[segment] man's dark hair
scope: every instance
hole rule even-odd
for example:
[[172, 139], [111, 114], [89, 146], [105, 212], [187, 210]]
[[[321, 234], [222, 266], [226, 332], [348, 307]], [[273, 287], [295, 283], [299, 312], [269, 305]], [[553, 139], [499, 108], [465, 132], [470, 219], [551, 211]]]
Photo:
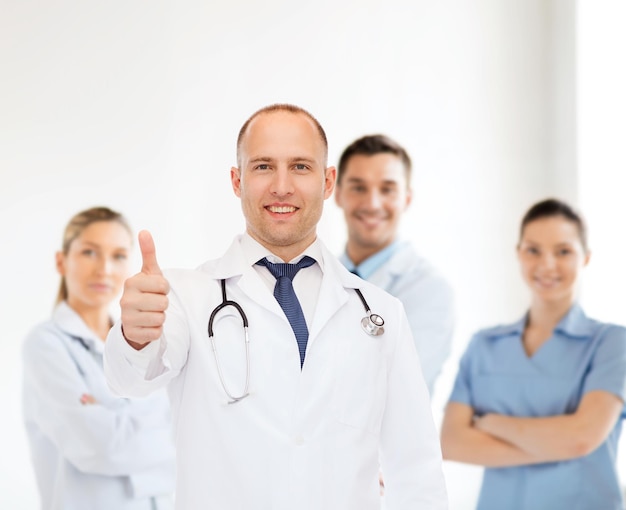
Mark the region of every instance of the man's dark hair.
[[403, 163], [408, 187], [410, 187], [410, 182], [412, 166], [411, 160], [406, 150], [399, 144], [392, 139], [385, 135], [379, 134], [367, 135], [360, 138], [351, 143], [343, 152], [339, 160], [337, 171], [337, 184], [340, 184], [343, 175], [350, 158], [357, 155], [371, 156], [382, 153], [387, 153], [392, 154], [399, 158]]

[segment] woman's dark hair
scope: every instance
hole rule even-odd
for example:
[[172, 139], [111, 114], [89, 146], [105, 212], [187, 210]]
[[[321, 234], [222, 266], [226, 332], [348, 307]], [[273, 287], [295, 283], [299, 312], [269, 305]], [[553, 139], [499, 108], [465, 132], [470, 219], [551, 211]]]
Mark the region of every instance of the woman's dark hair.
[[575, 209], [565, 202], [554, 198], [549, 198], [535, 204], [527, 211], [522, 220], [520, 228], [520, 240], [522, 236], [525, 228], [530, 223], [539, 219], [560, 216], [575, 224], [578, 230], [580, 240], [585, 252], [588, 252], [587, 229], [584, 219]]
[[[132, 231], [127, 221], [121, 214], [106, 207], [94, 207], [78, 213], [71, 218], [64, 231], [62, 246], [62, 253], [67, 256], [71, 244], [75, 239], [79, 237], [86, 228], [93, 223], [104, 221], [114, 221], [120, 224], [132, 235]], [[67, 286], [64, 278], [62, 276], [57, 296], [56, 305], [68, 298]]]

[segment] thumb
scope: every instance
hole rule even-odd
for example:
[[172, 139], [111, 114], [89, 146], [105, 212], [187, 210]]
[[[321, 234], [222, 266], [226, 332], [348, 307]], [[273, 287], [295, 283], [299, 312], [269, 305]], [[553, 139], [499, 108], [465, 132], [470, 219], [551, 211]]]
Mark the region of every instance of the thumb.
[[159, 275], [163, 275], [157, 261], [155, 247], [153, 239], [150, 233], [143, 229], [138, 235], [138, 239], [142, 257], [142, 265], [141, 272], [146, 274]]

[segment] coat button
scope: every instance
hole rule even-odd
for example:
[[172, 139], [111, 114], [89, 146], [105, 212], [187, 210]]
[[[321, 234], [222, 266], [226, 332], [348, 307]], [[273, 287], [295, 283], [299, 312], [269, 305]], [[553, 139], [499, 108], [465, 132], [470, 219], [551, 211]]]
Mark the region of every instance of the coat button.
[[302, 446], [305, 442], [304, 438], [300, 435], [299, 435], [294, 438], [294, 444], [298, 446]]

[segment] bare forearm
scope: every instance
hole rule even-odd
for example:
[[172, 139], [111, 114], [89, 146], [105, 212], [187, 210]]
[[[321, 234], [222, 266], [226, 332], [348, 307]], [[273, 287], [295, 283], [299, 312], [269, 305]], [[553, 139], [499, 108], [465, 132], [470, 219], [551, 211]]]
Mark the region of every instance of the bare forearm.
[[494, 414], [490, 414], [476, 420], [476, 428], [496, 438], [511, 444], [544, 462], [566, 460], [579, 457], [588, 454], [590, 447], [588, 438], [580, 421], [573, 415], [562, 415], [549, 417], [533, 418], [514, 417]]
[[457, 430], [453, 433], [442, 432], [442, 451], [444, 459], [489, 467], [507, 467], [530, 464], [541, 462], [538, 458], [510, 443], [468, 426], [462, 430]]

